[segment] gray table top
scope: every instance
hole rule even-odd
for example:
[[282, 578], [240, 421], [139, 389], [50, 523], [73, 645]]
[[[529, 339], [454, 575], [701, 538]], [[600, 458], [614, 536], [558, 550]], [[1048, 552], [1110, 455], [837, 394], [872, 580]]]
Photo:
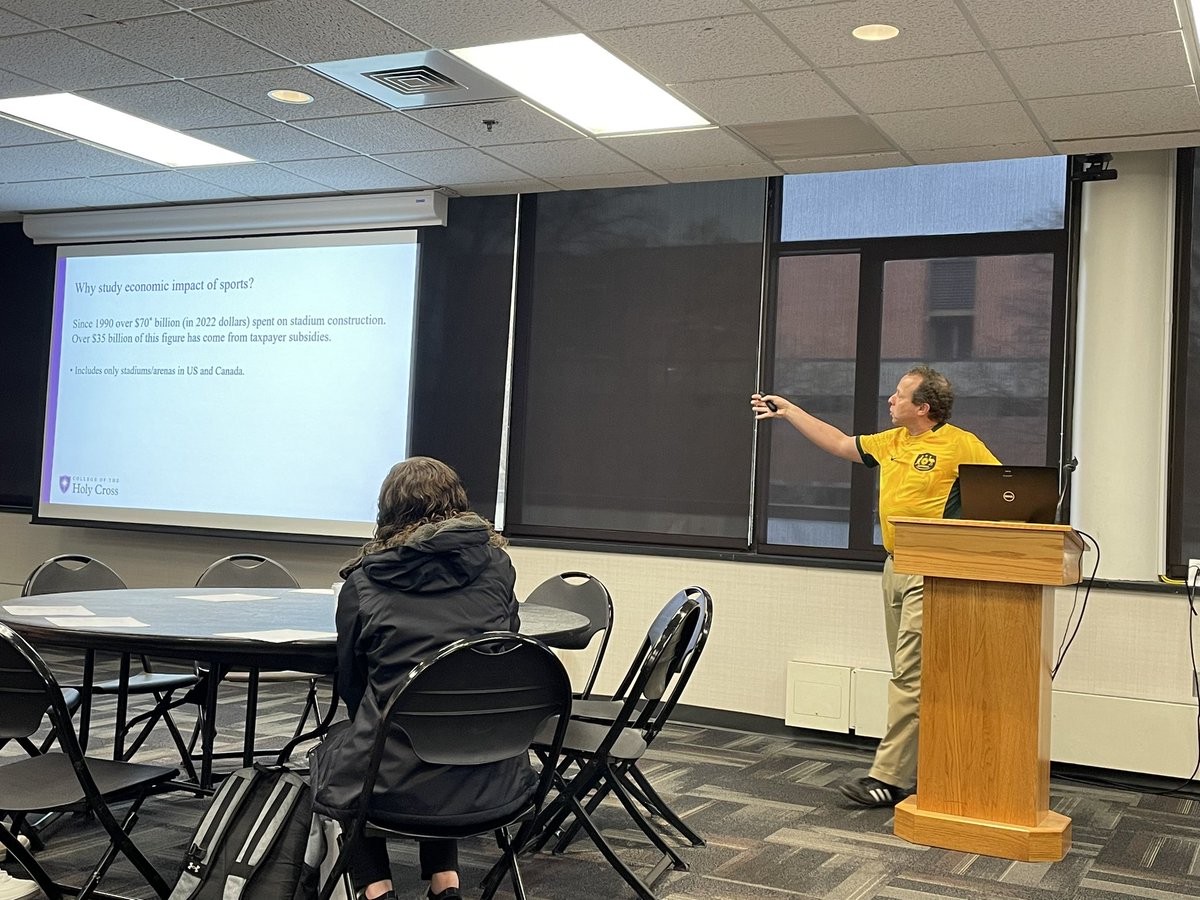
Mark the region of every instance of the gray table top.
[[[229, 588], [182, 588], [139, 588], [47, 594], [17, 598], [0, 604], [0, 620], [32, 641], [61, 646], [203, 660], [239, 666], [332, 671], [336, 664], [334, 611], [336, 602], [331, 589]], [[538, 638], [553, 646], [556, 640], [575, 635], [587, 628], [588, 618], [573, 612], [535, 605], [521, 606], [521, 633]]]

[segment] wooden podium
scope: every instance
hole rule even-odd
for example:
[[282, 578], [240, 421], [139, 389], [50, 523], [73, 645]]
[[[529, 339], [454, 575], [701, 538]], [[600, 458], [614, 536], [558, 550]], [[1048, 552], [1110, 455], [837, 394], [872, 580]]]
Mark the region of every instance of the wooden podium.
[[1053, 587], [1078, 583], [1083, 540], [1069, 526], [895, 517], [894, 571], [924, 576], [923, 651], [917, 793], [895, 806], [895, 834], [915, 843], [1023, 861], [1060, 861], [1071, 845], [1071, 819], [1049, 809]]

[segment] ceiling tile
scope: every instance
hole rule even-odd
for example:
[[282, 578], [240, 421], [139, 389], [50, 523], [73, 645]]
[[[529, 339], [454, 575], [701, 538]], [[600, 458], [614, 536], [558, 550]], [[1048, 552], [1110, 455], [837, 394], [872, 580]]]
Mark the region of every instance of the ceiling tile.
[[756, 163], [751, 163], [676, 169], [661, 169], [657, 172], [671, 183], [675, 183], [772, 177], [781, 174], [781, 170], [772, 164], [761, 161]]
[[854, 110], [815, 72], [807, 71], [716, 80], [690, 82], [671, 86], [672, 90], [697, 110], [722, 125], [733, 125], [752, 122], [771, 122], [824, 117], [852, 115]]
[[245, 195], [190, 177], [178, 171], [161, 171], [147, 173], [98, 177], [89, 180], [151, 197], [161, 201], [181, 203], [229, 199], [245, 199]]
[[237, 126], [189, 130], [189, 134], [262, 162], [333, 157], [346, 155], [343, 148], [281, 123]]
[[43, 153], [46, 144], [9, 147], [0, 147], [0, 182], [44, 180], [60, 179], [70, 177], [76, 173], [52, 164]]
[[872, 124], [856, 116], [751, 124], [733, 127], [745, 140], [771, 159], [788, 159], [869, 153], [894, 149], [892, 143]]
[[317, 195], [334, 193], [323, 185], [263, 163], [251, 164], [199, 167], [191, 167], [186, 170], [188, 175], [248, 196], [261, 197], [296, 195]]
[[831, 81], [850, 98], [852, 102], [868, 113], [958, 106], [1014, 100], [1014, 94], [990, 59], [985, 53], [977, 53], [917, 60], [908, 60], [828, 69], [827, 74]]
[[549, 6], [553, 6], [588, 30], [655, 24], [744, 13], [747, 6], [740, 0], [657, 0], [650, 2], [643, 0], [546, 0]]
[[1050, 155], [1054, 152], [1043, 141], [996, 145], [927, 150], [909, 150], [908, 154], [916, 164], [921, 165], [1027, 158]]
[[[0, 147], [7, 146], [17, 146], [57, 142], [63, 141], [63, 137], [38, 128], [32, 127], [0, 116]], [[4, 180], [3, 173], [0, 171], [0, 181]]]
[[[813, 5], [771, 12], [766, 15], [814, 66], [840, 66], [979, 51], [983, 48], [974, 31], [953, 0], [923, 0], [919, 4], [908, 0], [872, 0], [872, 2], [853, 2]], [[895, 38], [885, 41], [865, 41], [855, 38], [851, 32], [855, 27], [871, 23], [885, 23], [898, 27], [901, 33]]]
[[0, 98], [23, 97], [56, 92], [56, 88], [36, 82], [0, 69]]
[[[538, 0], [504, 0], [500, 2], [482, 2], [478, 0], [356, 0], [362, 5], [435, 48], [457, 49], [481, 45], [575, 33], [579, 30], [570, 22]], [[368, 53], [357, 53], [350, 56], [364, 56]]]
[[803, 70], [811, 68], [756, 15], [736, 15], [668, 24], [646, 26], [598, 32], [595, 37], [603, 44], [662, 82], [679, 82]]
[[847, 0], [746, 0], [747, 4], [762, 10], [773, 10], [801, 6], [814, 6], [838, 2], [847, 2]]
[[655, 172], [665, 169], [697, 168], [707, 166], [723, 166], [762, 162], [762, 156], [726, 132], [714, 128], [700, 130], [662, 134], [636, 135], [608, 138], [604, 142], [613, 149]]
[[1200, 105], [1195, 87], [1188, 86], [1029, 101], [1031, 111], [1051, 140], [1057, 143], [1066, 140], [1097, 137], [1102, 138], [1143, 134], [1155, 134], [1200, 130]]
[[[261, 72], [190, 79], [196, 87], [256, 111], [270, 118], [285, 121], [304, 118], [358, 114], [384, 111], [386, 107], [321, 75], [303, 67], [290, 67]], [[269, 90], [282, 89], [300, 90], [314, 97], [313, 103], [300, 105], [283, 103], [270, 99], [267, 95]]]
[[294, 126], [361, 153], [373, 154], [443, 149], [460, 147], [461, 143], [394, 110], [366, 115], [298, 120], [291, 122]]
[[456, 187], [463, 184], [524, 180], [526, 174], [472, 147], [451, 150], [385, 154], [377, 157], [389, 165], [430, 183]]
[[[405, 114], [461, 141], [476, 147], [539, 141], [561, 141], [581, 136], [582, 132], [520, 99], [442, 107], [408, 109]], [[496, 123], [489, 129], [483, 122], [490, 119]]]
[[80, 91], [80, 96], [170, 128], [181, 129], [260, 123], [271, 121], [264, 116], [212, 95], [179, 80], [143, 85], [108, 88], [95, 91]]
[[130, 20], [126, 22], [78, 27], [70, 30], [70, 35], [124, 57], [136, 60], [173, 77], [193, 77], [281, 67], [287, 61], [187, 13], [180, 12], [175, 14]]
[[109, 175], [160, 171], [166, 168], [159, 164], [101, 149], [79, 141], [73, 140], [39, 146], [48, 163], [77, 175]]
[[1130, 36], [996, 51], [996, 58], [1023, 97], [1037, 98], [1130, 90], [1190, 84], [1192, 80], [1182, 33], [1177, 31], [1150, 35]]
[[558, 190], [552, 184], [536, 179], [521, 179], [521, 180], [501, 182], [487, 182], [471, 184], [462, 184], [453, 189], [456, 194], [463, 196], [484, 196], [511, 195], [525, 193], [537, 193]]
[[350, 192], [361, 191], [419, 189], [428, 188], [429, 184], [367, 157], [358, 156], [328, 159], [299, 161], [287, 163], [278, 163], [277, 167], [337, 190]]
[[303, 64], [424, 49], [422, 44], [348, 0], [262, 0], [233, 6], [222, 6], [200, 9], [197, 14], [293, 61]]
[[160, 73], [84, 43], [64, 33], [49, 31], [39, 33], [0, 38], [0, 57], [6, 70], [62, 90], [70, 90], [127, 84], [142, 83], [163, 80]]
[[876, 114], [872, 117], [875, 124], [887, 134], [904, 150], [964, 147], [1040, 140], [1040, 135], [1035, 126], [1019, 103], [1009, 102], [945, 109]]
[[0, 9], [0, 36], [5, 36], [44, 30], [44, 26], [33, 21]]
[[909, 164], [907, 160], [902, 154], [893, 152], [878, 153], [833, 157], [791, 160], [777, 160], [776, 164], [787, 174], [805, 174], [819, 172], [844, 171], [878, 169], [905, 166]]
[[1077, 140], [1058, 141], [1054, 143], [1055, 151], [1061, 154], [1082, 154], [1112, 152], [1112, 153], [1200, 146], [1200, 130], [1189, 132], [1178, 132], [1167, 134], [1111, 138], [1096, 138]]
[[1052, 0], [960, 0], [969, 15], [974, 19], [990, 46], [998, 48], [1055, 43], [1132, 34], [1144, 34], [1175, 30], [1180, 27], [1173, 0]]
[[173, 5], [162, 0], [4, 0], [4, 7], [13, 12], [51, 27], [60, 28], [76, 25], [127, 19], [140, 16], [160, 14], [173, 11]]
[[65, 210], [86, 207], [125, 206], [139, 206], [153, 204], [154, 198], [126, 190], [93, 179], [78, 178], [72, 179], [20, 184], [0, 184], [0, 208], [17, 210], [27, 212], [55, 209]]
[[636, 172], [567, 176], [559, 178], [547, 178], [546, 180], [561, 190], [584, 190], [604, 188], [633, 187], [668, 183], [665, 179], [655, 174], [643, 170]]
[[489, 153], [539, 178], [556, 179], [572, 176], [595, 175], [641, 171], [641, 167], [603, 144], [591, 139], [571, 140], [501, 146], [491, 148]]

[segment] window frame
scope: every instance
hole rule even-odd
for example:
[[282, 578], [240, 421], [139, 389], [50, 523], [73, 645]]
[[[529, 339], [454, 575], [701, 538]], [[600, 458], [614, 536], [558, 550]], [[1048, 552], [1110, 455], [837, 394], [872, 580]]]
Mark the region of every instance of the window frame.
[[1195, 175], [1196, 153], [1194, 148], [1179, 148], [1176, 157], [1175, 232], [1175, 263], [1173, 277], [1173, 314], [1172, 318], [1169, 409], [1170, 423], [1167, 445], [1166, 557], [1163, 570], [1169, 578], [1188, 580], [1188, 562], [1183, 550], [1183, 518], [1186, 512], [1184, 497], [1186, 482], [1184, 475], [1188, 460], [1185, 423], [1188, 409], [1187, 383], [1189, 363], [1188, 353], [1191, 319], [1192, 265], [1195, 193]]

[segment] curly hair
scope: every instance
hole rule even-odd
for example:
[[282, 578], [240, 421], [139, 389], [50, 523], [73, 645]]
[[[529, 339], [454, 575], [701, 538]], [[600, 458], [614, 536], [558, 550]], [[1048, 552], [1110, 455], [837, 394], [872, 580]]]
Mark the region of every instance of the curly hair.
[[[470, 509], [466, 492], [456, 471], [444, 462], [429, 457], [415, 456], [395, 464], [381, 484], [374, 537], [364, 545], [356, 557], [342, 569], [342, 577], [360, 565], [365, 556], [403, 543], [417, 529], [427, 524], [476, 515]], [[493, 546], [502, 546], [507, 542], [492, 529], [489, 540]]]
[[919, 377], [922, 382], [912, 392], [912, 401], [913, 405], [929, 404], [929, 418], [939, 423], [944, 423], [950, 419], [955, 396], [954, 388], [945, 376], [927, 365], [916, 365], [905, 374]]

